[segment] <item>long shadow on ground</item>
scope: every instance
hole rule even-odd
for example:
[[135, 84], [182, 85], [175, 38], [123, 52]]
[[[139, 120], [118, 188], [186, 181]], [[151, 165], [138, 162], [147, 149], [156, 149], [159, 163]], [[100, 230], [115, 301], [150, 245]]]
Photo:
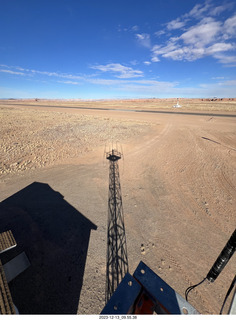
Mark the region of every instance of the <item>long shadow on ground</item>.
[[60, 193], [56, 192], [47, 184], [35, 182], [8, 198], [0, 203], [0, 232], [11, 230], [17, 242], [17, 247], [1, 255], [1, 259], [3, 264], [24, 250], [31, 264], [29, 268], [9, 283], [10, 288], [13, 300], [18, 309], [21, 314], [76, 314], [78, 306], [82, 285], [91, 229], [96, 230], [97, 226], [90, 221], [63, 199], [63, 197]]

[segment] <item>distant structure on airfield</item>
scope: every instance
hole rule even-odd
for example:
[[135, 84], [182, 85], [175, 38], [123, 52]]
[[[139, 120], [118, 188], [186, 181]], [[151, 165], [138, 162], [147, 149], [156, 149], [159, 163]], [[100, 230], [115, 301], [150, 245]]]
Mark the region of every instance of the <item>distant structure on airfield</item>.
[[179, 103], [179, 98], [177, 98], [177, 104], [172, 107], [177, 108], [181, 108], [181, 105]]

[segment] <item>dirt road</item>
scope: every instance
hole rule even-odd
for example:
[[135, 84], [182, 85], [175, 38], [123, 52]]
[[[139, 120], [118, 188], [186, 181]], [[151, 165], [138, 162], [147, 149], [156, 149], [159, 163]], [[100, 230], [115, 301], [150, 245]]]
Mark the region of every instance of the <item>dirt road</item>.
[[[36, 181], [48, 185], [55, 191], [59, 192], [70, 205], [81, 213], [98, 228], [91, 231], [78, 306], [78, 314], [99, 314], [104, 305], [105, 293], [107, 200], [108, 200], [108, 163], [103, 159], [104, 143], [119, 141], [123, 147], [124, 161], [119, 160], [130, 274], [134, 272], [141, 259], [182, 296], [187, 287], [198, 282], [204, 278], [232, 233], [236, 226], [236, 126], [234, 117], [216, 117], [207, 115], [159, 114], [98, 110], [66, 109], [45, 109], [34, 107], [2, 106], [1, 111], [1, 162], [1, 202]], [[235, 273], [236, 256], [233, 257], [214, 284], [205, 283], [189, 294], [189, 302], [200, 312], [206, 314], [215, 314], [219, 313], [222, 302]], [[17, 299], [16, 286], [12, 285], [13, 298]]]

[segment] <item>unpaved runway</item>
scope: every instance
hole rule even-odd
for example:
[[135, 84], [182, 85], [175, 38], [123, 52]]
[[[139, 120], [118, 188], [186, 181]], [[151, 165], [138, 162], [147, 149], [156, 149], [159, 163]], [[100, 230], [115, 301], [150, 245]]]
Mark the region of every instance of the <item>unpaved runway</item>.
[[[65, 145], [63, 156], [57, 158], [55, 154], [49, 164], [27, 168], [5, 172], [1, 175], [1, 200], [6, 199], [35, 181], [47, 184], [55, 191], [63, 195], [65, 200], [94, 224], [98, 228], [91, 231], [82, 287], [78, 303], [78, 314], [98, 314], [104, 306], [105, 291], [106, 243], [107, 205], [108, 195], [108, 164], [103, 158], [105, 135], [101, 140], [97, 139], [101, 132], [96, 130], [102, 126], [103, 131], [113, 135], [123, 145], [124, 161], [119, 160], [130, 274], [135, 270], [141, 259], [179, 293], [184, 297], [185, 288], [202, 280], [206, 275], [236, 226], [235, 210], [236, 206], [236, 126], [234, 117], [217, 117], [205, 115], [191, 115], [136, 113], [118, 111], [110, 112], [102, 110], [68, 110], [60, 109], [54, 120], [60, 121], [60, 131], [57, 126], [50, 133], [50, 144], [55, 138], [56, 152]], [[209, 285], [205, 283], [189, 294], [189, 301], [200, 313], [217, 315], [235, 272], [236, 256], [234, 255], [215, 283]], [[83, 133], [79, 130], [82, 119], [84, 128], [90, 123], [88, 141], [83, 146], [83, 152], [77, 154], [75, 141], [68, 142], [68, 136], [64, 136], [65, 129], [73, 128], [71, 138], [75, 129], [78, 135]], [[40, 132], [41, 143], [45, 146], [41, 151], [47, 150], [46, 139], [48, 130], [52, 125], [52, 112], [47, 112], [47, 122]], [[37, 119], [45, 117], [45, 113], [37, 109]], [[12, 294], [17, 298], [16, 287], [12, 284]], [[14, 123], [9, 128], [9, 136], [14, 133]], [[110, 126], [104, 125], [106, 117], [110, 119]], [[73, 159], [65, 154], [74, 150]], [[11, 156], [7, 148], [4, 155]], [[32, 142], [37, 135], [27, 140]], [[36, 149], [32, 147], [33, 156]], [[60, 290], [60, 281], [57, 285]]]

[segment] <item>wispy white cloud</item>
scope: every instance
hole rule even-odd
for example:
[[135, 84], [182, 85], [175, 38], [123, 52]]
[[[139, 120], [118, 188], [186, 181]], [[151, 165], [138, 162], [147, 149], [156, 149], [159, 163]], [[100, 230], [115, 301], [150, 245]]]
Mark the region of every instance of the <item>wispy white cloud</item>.
[[[236, 36], [236, 14], [227, 19], [218, 19], [217, 16], [224, 11], [232, 7], [230, 3], [216, 7], [213, 2], [208, 0], [203, 3], [196, 4], [193, 9], [189, 12], [173, 20], [166, 24], [166, 32], [164, 29], [154, 34], [158, 36], [168, 32], [175, 31], [175, 38], [169, 32], [169, 38], [163, 43], [159, 43], [151, 48], [151, 62], [159, 62], [163, 58], [182, 61], [181, 60], [193, 61], [207, 56], [211, 56], [223, 64], [232, 66], [235, 64], [236, 54], [235, 52], [236, 44], [233, 40]], [[180, 34], [176, 37], [176, 31]]]
[[0, 69], [0, 72], [5, 73], [13, 74], [17, 75], [21, 75], [23, 76], [26, 74], [22, 72], [15, 71], [4, 69]]
[[221, 22], [217, 21], [214, 21], [213, 18], [204, 18], [200, 23], [190, 28], [179, 37], [185, 44], [190, 44], [195, 46], [196, 47], [203, 47], [207, 45], [217, 39], [218, 34], [219, 35], [221, 28]]
[[236, 14], [226, 20], [224, 24], [224, 26], [225, 38], [228, 39], [232, 37], [235, 37], [236, 35]]
[[235, 44], [227, 43], [221, 42], [223, 43], [216, 43], [211, 46], [210, 45], [207, 49], [206, 47], [206, 54], [214, 55], [215, 53], [229, 51], [235, 49]]
[[111, 64], [103, 65], [91, 66], [92, 69], [98, 70], [102, 72], [108, 72], [116, 75], [115, 76], [115, 77], [120, 78], [130, 78], [141, 77], [143, 76], [143, 72], [139, 70], [136, 70], [130, 67], [125, 66], [119, 63], [109, 63]]
[[136, 60], [132, 60], [131, 62], [130, 60], [130, 64], [134, 66], [138, 65], [140, 63]]
[[[176, 19], [171, 21], [167, 23], [167, 29], [169, 30], [173, 30], [182, 28], [184, 25], [185, 27], [186, 21], [182, 20], [182, 22], [180, 18], [178, 18]], [[162, 32], [161, 34], [163, 34]]]
[[139, 30], [139, 26], [135, 25], [131, 27], [131, 30], [135, 32], [137, 32]]
[[[155, 56], [155, 52], [154, 50], [154, 54], [151, 59], [152, 62], [159, 62], [160, 60], [156, 54]], [[157, 52], [157, 54], [158, 54], [158, 53]]]
[[227, 80], [223, 82], [220, 82], [219, 85], [221, 86], [231, 86], [235, 88], [236, 84], [236, 80]]
[[0, 67], [3, 67], [7, 69], [0, 69], [0, 72], [3, 72], [11, 74], [26, 76], [28, 76], [32, 77], [36, 75], [40, 75], [44, 76], [69, 79], [78, 80], [82, 80], [85, 78], [82, 76], [57, 72], [43, 71], [32, 69], [24, 68], [17, 66], [13, 66], [1, 65], [0, 63]]
[[157, 45], [153, 46], [152, 51], [153, 52], [152, 61], [155, 62], [160, 61], [159, 56], [163, 56], [164, 55], [172, 52], [176, 50], [178, 50], [179, 46], [177, 43], [178, 42], [172, 41], [170, 40], [165, 46], [159, 45]]
[[225, 3], [225, 4], [211, 8], [211, 15], [216, 16], [217, 16], [223, 12], [227, 10], [228, 10], [232, 9], [233, 5], [232, 3]]
[[119, 24], [117, 28], [118, 32], [132, 32], [130, 33], [136, 32], [140, 29], [138, 25], [129, 26], [123, 27], [123, 26]]
[[175, 84], [167, 82], [160, 82], [157, 84], [152, 86], [150, 85], [130, 84], [128, 84], [122, 87], [121, 89], [124, 91], [130, 92], [134, 93], [138, 95], [150, 95], [157, 96], [162, 95], [173, 94], [174, 90]]
[[51, 77], [56, 77], [70, 79], [83, 79], [83, 77], [78, 75], [68, 74], [56, 72], [43, 71], [33, 70], [29, 70], [29, 72], [31, 72], [33, 74], [45, 75]]
[[[199, 94], [200, 92], [202, 96], [214, 97], [212, 96], [221, 97], [235, 97], [235, 92], [236, 80], [234, 79], [232, 80], [227, 80], [218, 82], [208, 83], [203, 83], [199, 85]], [[194, 88], [193, 91], [194, 93]]]
[[236, 65], [236, 55], [229, 55], [222, 53], [218, 53], [214, 54], [214, 57], [221, 63], [229, 67], [235, 67]]
[[212, 6], [211, 7], [210, 1], [205, 1], [205, 3], [199, 3], [194, 6], [189, 13], [184, 16], [187, 17], [193, 17], [197, 19], [201, 19], [205, 14], [206, 13], [210, 10]]
[[151, 42], [150, 35], [146, 33], [142, 33], [140, 34], [136, 34], [136, 39], [137, 39], [139, 44], [147, 48], [151, 48]]
[[66, 84], [79, 85], [80, 83], [79, 82], [71, 81], [67, 80], [69, 81], [62, 81], [60, 80], [56, 82]]
[[216, 76], [218, 77], [213, 77], [210, 79], [217, 80], [221, 80], [226, 78], [223, 76]]
[[159, 37], [167, 33], [166, 32], [165, 30], [160, 30], [156, 32], [155, 31], [154, 36]]
[[[80, 75], [64, 73], [47, 71], [42, 71], [34, 69], [30, 69], [14, 66], [0, 65], [0, 67], [4, 67], [4, 69], [0, 69], [0, 72], [8, 73], [11, 74], [29, 76], [33, 77], [40, 76], [44, 76], [58, 79], [69, 79], [67, 80], [58, 80], [58, 81], [69, 84], [78, 84], [77, 80], [79, 80], [92, 83], [98, 80], [93, 78], [97, 76], [97, 74], [90, 74]], [[143, 77], [143, 72], [140, 70], [134, 69], [130, 67], [123, 65], [119, 63], [109, 63], [111, 64], [90, 66], [91, 69], [98, 70], [104, 73], [108, 73], [112, 74], [115, 78], [124, 79]]]
[[130, 82], [130, 81], [119, 79], [108, 79], [96, 78], [94, 79], [90, 79], [87, 81], [91, 84], [107, 86], [115, 86], [119, 85], [123, 84], [122, 85]]

